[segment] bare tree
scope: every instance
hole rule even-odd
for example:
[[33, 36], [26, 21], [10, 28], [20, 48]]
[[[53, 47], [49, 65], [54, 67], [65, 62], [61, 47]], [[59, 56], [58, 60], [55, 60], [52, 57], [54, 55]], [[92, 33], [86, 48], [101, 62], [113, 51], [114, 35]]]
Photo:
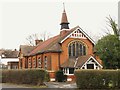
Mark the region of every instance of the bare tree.
[[50, 39], [48, 38], [52, 35], [51, 34], [45, 31], [46, 32], [44, 32], [40, 34], [37, 33], [30, 35], [26, 38], [27, 42], [27, 44], [31, 46], [35, 46], [35, 40], [41, 40], [46, 41], [44, 40]]
[[114, 33], [114, 35], [119, 36], [120, 29], [118, 27], [117, 22], [116, 24], [115, 20], [112, 19], [110, 15], [108, 18], [107, 16], [108, 22], [108, 24], [110, 28], [111, 28]]

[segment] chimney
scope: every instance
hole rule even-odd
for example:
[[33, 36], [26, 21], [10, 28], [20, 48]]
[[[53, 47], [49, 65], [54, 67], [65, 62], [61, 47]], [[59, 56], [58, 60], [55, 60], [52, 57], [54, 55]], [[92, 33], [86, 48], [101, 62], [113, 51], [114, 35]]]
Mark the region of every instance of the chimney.
[[41, 40], [36, 39], [38, 40], [35, 40], [35, 45], [37, 45], [41, 42], [43, 42], [42, 38]]

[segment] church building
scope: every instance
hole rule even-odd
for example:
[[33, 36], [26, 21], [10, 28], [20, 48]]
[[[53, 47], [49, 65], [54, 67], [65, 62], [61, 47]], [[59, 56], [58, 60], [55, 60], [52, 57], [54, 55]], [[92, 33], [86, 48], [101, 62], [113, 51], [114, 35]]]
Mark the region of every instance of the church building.
[[55, 72], [59, 70], [63, 70], [64, 74], [67, 75], [67, 80], [71, 82], [74, 77], [74, 70], [77, 69], [102, 69], [102, 62], [99, 58], [99, 57], [94, 55], [94, 48], [95, 42], [90, 37], [81, 27], [77, 26], [73, 28], [69, 28], [69, 23], [67, 17], [67, 15], [65, 9], [63, 11], [60, 26], [61, 24], [61, 29], [59, 30], [58, 28], [59, 35], [52, 37], [45, 41], [40, 40], [36, 40], [36, 46], [32, 46], [22, 45], [20, 46], [19, 59], [19, 69], [23, 69], [40, 68], [44, 69], [49, 72], [51, 82], [55, 80]]

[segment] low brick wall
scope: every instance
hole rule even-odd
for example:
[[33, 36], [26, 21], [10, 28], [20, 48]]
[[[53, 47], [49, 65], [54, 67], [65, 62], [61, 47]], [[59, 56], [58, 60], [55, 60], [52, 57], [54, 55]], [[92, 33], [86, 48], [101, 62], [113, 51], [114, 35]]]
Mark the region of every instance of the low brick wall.
[[50, 81], [55, 81], [55, 71], [48, 71], [50, 79]]
[[75, 75], [67, 75], [67, 81], [72, 82], [70, 81], [75, 81], [76, 80]]

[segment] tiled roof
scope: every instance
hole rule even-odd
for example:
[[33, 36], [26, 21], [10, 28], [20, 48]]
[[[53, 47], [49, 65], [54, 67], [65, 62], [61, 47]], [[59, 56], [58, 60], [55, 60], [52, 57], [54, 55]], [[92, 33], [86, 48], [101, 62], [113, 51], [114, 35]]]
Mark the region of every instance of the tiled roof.
[[[62, 30], [61, 33], [61, 34], [58, 35], [48, 39], [48, 40], [45, 41], [37, 45], [37, 47], [28, 54], [30, 55], [34, 55], [39, 53], [50, 52], [61, 52], [62, 50], [60, 44], [59, 44], [62, 39], [63, 39], [73, 31], [78, 27], [76, 27], [72, 29]], [[62, 34], [63, 31], [65, 33], [63, 34]]]
[[20, 50], [24, 56], [28, 56], [28, 54], [36, 47], [34, 46], [22, 45], [20, 45]]
[[69, 23], [67, 17], [65, 10], [65, 8], [62, 14], [61, 24], [64, 23]]
[[71, 58], [69, 59], [60, 66], [65, 68], [66, 67], [72, 67], [70, 68], [74, 67], [76, 59], [75, 61], [75, 58]]
[[18, 53], [20, 53], [16, 50], [11, 50], [5, 49], [7, 50], [1, 49], [0, 51], [0, 55], [4, 55], [5, 56], [1, 58], [17, 58], [18, 57]]
[[[79, 68], [83, 66], [88, 59], [92, 56], [94, 58], [92, 55], [83, 55], [85, 56], [81, 56], [77, 58], [68, 59], [66, 62], [61, 65], [61, 67], [72, 67], [70, 68], [75, 67], [77, 68], [78, 66]], [[100, 65], [102, 65], [101, 60], [97, 58], [95, 58]]]
[[76, 62], [76, 67], [80, 67], [92, 56], [90, 55], [86, 55], [78, 57], [77, 64]]

